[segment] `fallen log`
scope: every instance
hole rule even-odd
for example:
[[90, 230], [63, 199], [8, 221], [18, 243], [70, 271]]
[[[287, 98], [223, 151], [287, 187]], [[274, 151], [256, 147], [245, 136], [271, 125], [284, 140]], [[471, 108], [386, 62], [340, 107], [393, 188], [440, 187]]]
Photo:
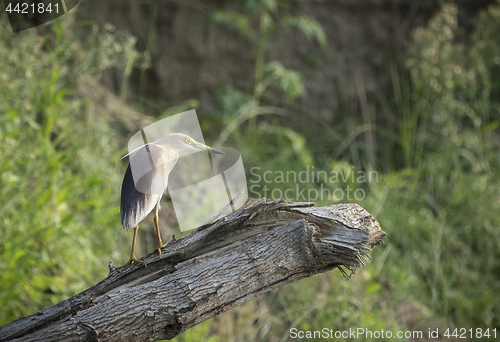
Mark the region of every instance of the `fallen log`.
[[347, 277], [358, 267], [362, 266], [369, 257], [367, 253], [373, 246], [382, 243], [386, 235], [377, 222], [369, 213], [357, 204], [342, 204], [319, 208], [314, 207], [314, 203], [296, 203], [280, 200], [269, 202], [261, 199], [213, 223], [201, 226], [183, 238], [172, 242], [163, 249], [161, 259], [156, 251], [141, 259], [147, 264], [147, 268], [138, 263], [115, 271], [111, 262], [109, 275], [96, 285], [60, 303], [39, 312], [0, 327], [0, 342], [7, 341], [153, 341], [172, 338], [201, 322], [206, 320], [271, 290], [312, 275], [338, 268]]

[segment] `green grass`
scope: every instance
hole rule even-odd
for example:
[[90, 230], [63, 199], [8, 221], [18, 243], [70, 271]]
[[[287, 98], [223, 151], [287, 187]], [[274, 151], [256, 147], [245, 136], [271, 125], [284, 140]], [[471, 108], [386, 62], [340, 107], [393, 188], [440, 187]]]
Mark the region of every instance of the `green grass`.
[[108, 127], [88, 119], [85, 101], [71, 98], [75, 84], [71, 79], [76, 76], [71, 69], [74, 51], [72, 37], [64, 37], [64, 25], [57, 21], [43, 30], [44, 36], [31, 30], [17, 35], [10, 35], [4, 15], [0, 21], [2, 34], [0, 45], [4, 65], [0, 87], [0, 158], [2, 162], [0, 166], [0, 287], [0, 324], [4, 324], [52, 305], [81, 291], [106, 275], [105, 263], [111, 259], [124, 258], [124, 254], [116, 245], [124, 240], [120, 236], [118, 193], [119, 176], [116, 171], [118, 164], [118, 142], [108, 139], [114, 135]]

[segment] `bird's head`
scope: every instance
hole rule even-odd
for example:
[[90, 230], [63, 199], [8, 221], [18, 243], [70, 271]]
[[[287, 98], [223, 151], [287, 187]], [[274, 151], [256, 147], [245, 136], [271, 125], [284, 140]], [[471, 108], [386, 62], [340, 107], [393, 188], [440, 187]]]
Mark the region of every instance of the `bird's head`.
[[179, 133], [174, 133], [166, 136], [160, 139], [155, 143], [174, 149], [177, 153], [181, 151], [187, 150], [202, 151], [207, 151], [210, 153], [221, 154], [225, 154], [218, 150], [196, 141], [196, 140], [185, 134]]

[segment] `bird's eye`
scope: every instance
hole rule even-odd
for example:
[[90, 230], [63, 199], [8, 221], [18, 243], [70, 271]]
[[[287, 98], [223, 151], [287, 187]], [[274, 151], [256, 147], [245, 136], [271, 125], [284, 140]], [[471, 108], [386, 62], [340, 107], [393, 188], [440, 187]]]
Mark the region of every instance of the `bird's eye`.
[[189, 138], [184, 141], [188, 144], [190, 143], [190, 139]]

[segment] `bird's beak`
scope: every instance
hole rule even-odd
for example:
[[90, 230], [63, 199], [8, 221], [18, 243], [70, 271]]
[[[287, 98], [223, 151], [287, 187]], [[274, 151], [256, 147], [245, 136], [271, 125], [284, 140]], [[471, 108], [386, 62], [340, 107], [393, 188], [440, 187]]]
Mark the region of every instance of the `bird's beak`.
[[200, 150], [208, 151], [209, 153], [220, 154], [224, 155], [224, 153], [216, 149], [210, 147], [198, 142], [196, 142], [195, 147]]

